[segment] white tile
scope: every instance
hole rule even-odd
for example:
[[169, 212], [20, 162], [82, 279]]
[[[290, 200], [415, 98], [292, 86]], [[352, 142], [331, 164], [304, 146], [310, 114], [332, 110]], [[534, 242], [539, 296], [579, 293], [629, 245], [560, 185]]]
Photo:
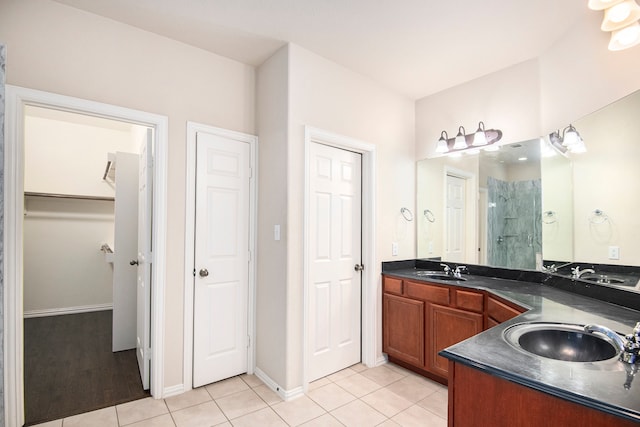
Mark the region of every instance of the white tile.
[[265, 408], [237, 418], [232, 421], [234, 427], [252, 427], [256, 426], [265, 427], [287, 427], [287, 424], [271, 408]]
[[438, 391], [429, 395], [417, 403], [419, 406], [430, 411], [439, 416], [446, 419], [448, 415], [448, 396], [447, 392]]
[[343, 427], [343, 424], [341, 423], [334, 417], [330, 414], [326, 414], [300, 425], [306, 427]]
[[321, 378], [319, 379], [314, 381], [309, 384], [309, 391], [319, 388], [331, 383], [331, 382], [333, 382], [326, 378]]
[[176, 411], [171, 413], [177, 427], [190, 427], [213, 426], [227, 421], [228, 420], [214, 401], [210, 401]]
[[163, 415], [144, 420], [128, 425], [128, 427], [176, 427], [170, 414]]
[[234, 394], [225, 396], [217, 399], [215, 401], [226, 416], [230, 420], [258, 410], [267, 407], [267, 405], [253, 390], [249, 389]]
[[285, 422], [292, 426], [296, 426], [323, 415], [326, 411], [312, 400], [306, 396], [302, 396], [293, 400], [280, 403], [273, 405], [272, 407]]
[[31, 426], [33, 427], [62, 427], [63, 420], [62, 419], [58, 419], [60, 420], [51, 421]]
[[269, 405], [273, 405], [283, 401], [282, 397], [277, 393], [271, 389], [267, 386], [263, 384], [263, 385], [254, 388], [253, 391], [257, 394]]
[[244, 374], [239, 377], [250, 387], [253, 388], [260, 386], [265, 384], [256, 376], [254, 375]]
[[327, 385], [309, 392], [308, 396], [317, 403], [324, 409], [327, 411], [331, 411], [356, 399], [356, 397], [334, 383], [331, 383]]
[[424, 409], [417, 405], [415, 405], [393, 417], [392, 420], [404, 427], [447, 427], [447, 421], [431, 412]]
[[350, 368], [345, 368], [347, 369], [344, 369], [327, 376], [326, 378], [330, 380], [331, 381], [336, 382], [344, 378], [348, 377], [357, 373], [356, 371]]
[[120, 425], [122, 426], [161, 415], [169, 412], [164, 400], [149, 397], [147, 398], [138, 400], [119, 405], [115, 407]]
[[372, 392], [381, 388], [381, 385], [365, 377], [361, 374], [355, 374], [357, 375], [350, 376], [339, 381], [335, 383], [352, 394], [357, 397], [361, 397]]
[[362, 427], [375, 426], [383, 422], [388, 418], [360, 400], [356, 400], [331, 412], [331, 414], [343, 424], [348, 427]]
[[386, 388], [382, 388], [361, 398], [367, 404], [388, 417], [392, 417], [413, 405], [411, 401], [399, 396]]
[[205, 388], [214, 400], [215, 399], [242, 391], [247, 390], [250, 388], [240, 377], [234, 377], [205, 386]]
[[211, 395], [207, 392], [205, 388], [197, 388], [184, 393], [164, 399], [168, 408], [171, 412], [175, 411], [200, 404], [208, 401], [212, 401]]
[[351, 366], [350, 369], [351, 369], [357, 373], [360, 373], [365, 370], [370, 369], [361, 363], [358, 363], [358, 364]]
[[403, 378], [403, 375], [383, 365], [363, 371], [361, 375], [362, 375], [384, 387], [390, 384]]
[[377, 427], [398, 427], [401, 425], [392, 420], [388, 420], [378, 425]]
[[433, 393], [442, 389], [440, 385], [433, 382], [417, 376], [410, 375], [400, 380], [393, 383], [386, 387], [387, 389], [412, 402], [415, 403], [423, 399]]
[[70, 417], [65, 418], [62, 424], [66, 427], [83, 427], [87, 426], [98, 427], [118, 427], [118, 418], [115, 407], [109, 407], [102, 409], [80, 414]]

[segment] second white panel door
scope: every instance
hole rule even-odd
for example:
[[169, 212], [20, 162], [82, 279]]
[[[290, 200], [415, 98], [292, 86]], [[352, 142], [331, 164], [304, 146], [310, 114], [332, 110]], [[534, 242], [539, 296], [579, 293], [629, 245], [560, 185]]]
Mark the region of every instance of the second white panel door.
[[308, 320], [308, 380], [312, 381], [357, 363], [361, 360], [361, 241], [361, 182], [362, 158], [360, 154], [312, 142], [310, 146], [309, 219], [309, 233]]
[[198, 131], [197, 138], [196, 185], [195, 269], [194, 306], [193, 386], [196, 387], [247, 372], [249, 259], [250, 189], [250, 144]]

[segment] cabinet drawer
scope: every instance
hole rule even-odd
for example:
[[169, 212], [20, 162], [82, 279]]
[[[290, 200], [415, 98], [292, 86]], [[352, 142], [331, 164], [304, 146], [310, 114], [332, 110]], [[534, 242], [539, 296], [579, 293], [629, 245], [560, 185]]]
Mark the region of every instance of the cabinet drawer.
[[456, 290], [456, 306], [459, 308], [471, 311], [479, 312], [483, 312], [484, 306], [484, 295], [481, 293], [471, 291], [463, 290]]
[[494, 298], [490, 297], [489, 296], [487, 306], [487, 315], [495, 320], [500, 323], [510, 319], [520, 314], [526, 310], [522, 309], [516, 309]]
[[443, 305], [449, 305], [450, 301], [449, 289], [447, 288], [428, 284], [405, 281], [405, 287], [404, 291], [406, 296]]
[[402, 295], [403, 286], [403, 282], [401, 279], [386, 277], [384, 277], [383, 286], [383, 291], [387, 293], [391, 293], [395, 294]]

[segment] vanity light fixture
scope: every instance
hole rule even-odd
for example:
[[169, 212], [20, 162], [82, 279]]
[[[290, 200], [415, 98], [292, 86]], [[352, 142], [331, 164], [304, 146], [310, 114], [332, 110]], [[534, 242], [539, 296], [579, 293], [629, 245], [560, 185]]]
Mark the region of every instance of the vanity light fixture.
[[549, 134], [549, 140], [552, 146], [562, 153], [570, 152], [571, 153], [581, 153], [586, 152], [586, 147], [583, 140], [575, 128], [571, 124], [562, 130], [562, 135], [559, 130], [558, 130]]
[[480, 120], [478, 127], [478, 128], [474, 135], [472, 145], [475, 146], [482, 146], [487, 145], [487, 140], [486, 136], [484, 123]]
[[612, 32], [608, 48], [612, 51], [616, 51], [626, 49], [634, 46], [640, 44], [640, 7], [635, 0], [589, 0], [588, 7], [593, 10], [602, 10], [604, 14], [603, 20], [601, 26], [602, 31]]
[[443, 153], [460, 154], [464, 152], [468, 154], [477, 154], [480, 148], [489, 151], [494, 151], [500, 148], [494, 144], [502, 138], [502, 131], [494, 129], [485, 129], [485, 124], [481, 121], [478, 125], [478, 129], [475, 133], [467, 135], [464, 127], [459, 125], [458, 133], [455, 138], [448, 138], [447, 132], [443, 130], [437, 142], [435, 153]]

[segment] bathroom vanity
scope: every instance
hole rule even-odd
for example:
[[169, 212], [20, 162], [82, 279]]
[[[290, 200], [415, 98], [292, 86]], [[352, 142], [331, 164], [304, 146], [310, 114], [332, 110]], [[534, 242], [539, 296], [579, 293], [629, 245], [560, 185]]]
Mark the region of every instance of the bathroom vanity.
[[[453, 277], [424, 276], [424, 271], [439, 268], [437, 263], [422, 266], [419, 262], [412, 264], [400, 263], [383, 263], [383, 350], [391, 361], [449, 386], [449, 426], [511, 426], [515, 425], [610, 426], [636, 425], [640, 420], [640, 384], [635, 380], [636, 366], [623, 363], [616, 357], [591, 362], [556, 360], [530, 353], [506, 341], [504, 332], [515, 325], [542, 322], [572, 325], [600, 324], [620, 333], [629, 333], [640, 318], [640, 311], [563, 290], [563, 285], [551, 286], [543, 284], [546, 275], [534, 272], [508, 272], [512, 277], [504, 278], [475, 274], [473, 269], [460, 280]], [[637, 300], [629, 297], [632, 304]]]

